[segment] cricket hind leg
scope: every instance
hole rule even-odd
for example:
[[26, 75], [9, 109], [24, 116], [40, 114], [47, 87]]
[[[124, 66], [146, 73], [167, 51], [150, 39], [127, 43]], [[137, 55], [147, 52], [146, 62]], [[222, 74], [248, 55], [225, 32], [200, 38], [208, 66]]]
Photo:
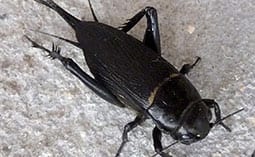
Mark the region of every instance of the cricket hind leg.
[[52, 9], [57, 12], [60, 16], [62, 16], [63, 19], [75, 30], [76, 27], [78, 23], [82, 22], [81, 21], [72, 15], [70, 14], [58, 5], [52, 0], [33, 0], [48, 7]]
[[120, 102], [109, 90], [102, 85], [96, 80], [83, 71], [71, 58], [67, 58], [61, 55], [60, 53], [61, 49], [53, 44], [52, 49], [52, 51], [38, 44], [34, 41], [29, 38], [30, 37], [25, 36], [32, 44], [33, 47], [41, 49], [47, 52], [48, 52], [48, 56], [53, 59], [57, 59], [61, 61], [65, 68], [78, 78], [81, 81], [89, 88], [99, 96], [105, 100], [111, 103], [120, 107], [125, 107], [125, 105]]
[[160, 37], [158, 23], [157, 12], [155, 8], [151, 7], [146, 7], [146, 8], [137, 13], [135, 16], [128, 20], [128, 22], [123, 25], [124, 26], [119, 27], [121, 31], [126, 32], [127, 32], [133, 28], [141, 19], [144, 15], [146, 15], [147, 21], [147, 27], [144, 36], [143, 43], [148, 47], [152, 49], [157, 53], [160, 55], [161, 55]]

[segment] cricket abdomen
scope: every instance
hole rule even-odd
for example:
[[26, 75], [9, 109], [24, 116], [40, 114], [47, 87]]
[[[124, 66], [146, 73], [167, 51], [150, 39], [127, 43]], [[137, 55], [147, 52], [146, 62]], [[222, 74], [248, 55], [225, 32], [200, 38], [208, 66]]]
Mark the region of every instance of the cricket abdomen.
[[[140, 41], [129, 35], [110, 26], [103, 24], [91, 22], [83, 22], [76, 31], [77, 38], [83, 50], [88, 65], [95, 78], [105, 85], [113, 94], [122, 99], [128, 98], [127, 94], [131, 95], [132, 98], [137, 97], [146, 108], [151, 93], [155, 87], [167, 77], [173, 73], [178, 73], [178, 71], [158, 54], [151, 49], [147, 47]], [[129, 99], [124, 103], [129, 103]]]

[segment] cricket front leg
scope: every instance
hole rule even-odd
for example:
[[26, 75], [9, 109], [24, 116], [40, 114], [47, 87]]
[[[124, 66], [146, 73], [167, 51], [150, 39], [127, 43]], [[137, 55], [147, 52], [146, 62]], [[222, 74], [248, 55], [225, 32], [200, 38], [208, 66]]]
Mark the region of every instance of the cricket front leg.
[[161, 156], [162, 157], [173, 157], [168, 154], [164, 152], [163, 153], [162, 141], [161, 143], [162, 135], [162, 134], [160, 130], [156, 127], [153, 129], [153, 139], [155, 152]]

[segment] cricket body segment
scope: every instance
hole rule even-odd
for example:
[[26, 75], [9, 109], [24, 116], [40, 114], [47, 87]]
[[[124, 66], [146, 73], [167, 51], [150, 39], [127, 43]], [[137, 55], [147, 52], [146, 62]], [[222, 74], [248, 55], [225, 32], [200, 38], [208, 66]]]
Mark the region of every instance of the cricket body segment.
[[[93, 76], [93, 78], [86, 73], [71, 59], [61, 56], [59, 47], [53, 46], [52, 52], [27, 37], [31, 41], [33, 46], [47, 51], [52, 59], [59, 59], [68, 70], [77, 77], [89, 88], [102, 98], [111, 103], [120, 107], [128, 107], [134, 109], [138, 114], [135, 120], [125, 125], [122, 137], [122, 142], [116, 154], [116, 157], [120, 155], [123, 148], [127, 141], [127, 133], [150, 117], [156, 125], [153, 131], [153, 137], [155, 152], [163, 157], [170, 157], [164, 150], [161, 143], [162, 132], [170, 135], [175, 140], [185, 144], [190, 144], [206, 137], [213, 126], [219, 123], [227, 129], [230, 129], [222, 123], [219, 105], [214, 100], [208, 99], [202, 99], [197, 90], [185, 76], [195, 65], [201, 59], [199, 58], [192, 64], [185, 64], [180, 71], [164, 59], [161, 55], [160, 40], [156, 9], [152, 7], [147, 7], [139, 12], [125, 24], [118, 29], [112, 27], [108, 25], [98, 22], [93, 9], [91, 9], [95, 21], [81, 21], [64, 10], [51, 0], [34, 0], [54, 10], [74, 29], [78, 43], [61, 37], [56, 38], [64, 40], [82, 49], [88, 66]], [[147, 26], [143, 41], [138, 40], [127, 33], [144, 15], [147, 19]], [[211, 109], [214, 109], [216, 121], [212, 123], [212, 113]], [[89, 0], [90, 7], [92, 6]]]

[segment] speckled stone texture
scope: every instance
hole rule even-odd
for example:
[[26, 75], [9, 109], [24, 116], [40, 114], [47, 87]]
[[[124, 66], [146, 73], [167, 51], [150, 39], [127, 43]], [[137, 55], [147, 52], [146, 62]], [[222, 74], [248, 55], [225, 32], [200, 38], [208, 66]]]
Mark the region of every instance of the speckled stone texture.
[[[74, 32], [55, 12], [31, 0], [0, 0], [0, 96], [0, 157], [110, 157], [114, 156], [121, 142], [121, 134], [124, 125], [135, 117], [135, 113], [127, 109], [122, 109], [105, 102], [88, 89], [76, 78], [66, 71], [58, 61], [53, 61], [45, 57], [45, 52], [32, 48], [30, 43], [24, 37], [25, 33], [38, 42], [50, 48], [52, 40], [61, 47], [64, 55], [75, 59], [85, 70], [89, 72], [81, 51], [69, 44], [41, 34], [36, 33], [30, 30], [39, 30], [59, 35], [75, 41]], [[254, 69], [255, 65], [255, 0], [241, 0], [173, 0], [159, 1], [153, 0], [149, 1], [143, 0], [138, 1], [132, 0], [128, 1], [124, 0], [91, 0], [99, 21], [117, 27], [123, 23], [145, 6], [154, 6], [158, 10], [163, 56], [179, 69], [185, 63], [193, 62], [196, 56], [200, 56], [202, 60], [188, 76], [200, 92], [203, 97], [215, 99], [220, 105], [224, 115], [244, 107], [244, 111], [226, 120], [225, 122], [232, 130], [231, 134], [219, 126], [212, 129], [206, 139], [189, 146], [179, 144], [168, 149], [174, 157], [250, 157], [255, 148], [255, 74]], [[154, 154], [151, 133], [154, 124], [149, 120], [130, 133], [130, 141], [123, 150], [122, 157], [147, 157]], [[93, 20], [86, 0], [55, 0], [59, 5], [81, 19]], [[129, 33], [142, 40], [145, 26], [145, 19]], [[164, 136], [164, 145], [170, 144], [173, 140], [168, 136]]]

